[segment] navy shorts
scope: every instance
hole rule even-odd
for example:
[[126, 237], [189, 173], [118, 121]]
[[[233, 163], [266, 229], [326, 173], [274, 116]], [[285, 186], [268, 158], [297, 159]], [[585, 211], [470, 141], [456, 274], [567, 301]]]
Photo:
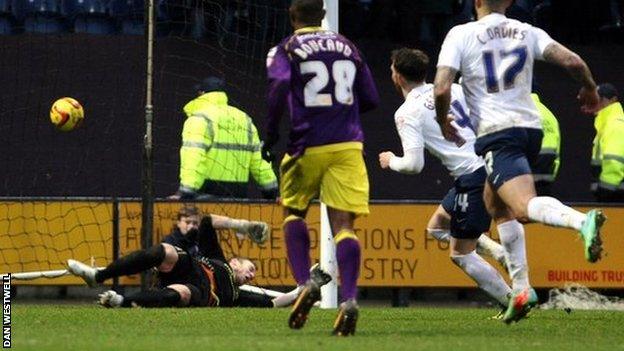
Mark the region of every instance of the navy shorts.
[[485, 207], [483, 196], [483, 191], [486, 178], [486, 174], [485, 167], [483, 167], [470, 174], [463, 175], [456, 179], [454, 187], [451, 188], [443, 200], [441, 205], [451, 216], [451, 236], [458, 239], [476, 239], [483, 233], [488, 231], [490, 227], [491, 219]]
[[441, 203], [442, 208], [448, 213], [451, 214], [453, 211], [455, 200], [456, 191], [454, 185], [453, 187], [449, 189], [449, 190], [443, 199]]
[[540, 152], [543, 134], [540, 129], [526, 128], [509, 128], [477, 138], [475, 145], [475, 152], [479, 155], [483, 157], [486, 163], [486, 169], [488, 176], [488, 180], [495, 190], [507, 181], [521, 175], [532, 174], [532, 167], [536, 161]]

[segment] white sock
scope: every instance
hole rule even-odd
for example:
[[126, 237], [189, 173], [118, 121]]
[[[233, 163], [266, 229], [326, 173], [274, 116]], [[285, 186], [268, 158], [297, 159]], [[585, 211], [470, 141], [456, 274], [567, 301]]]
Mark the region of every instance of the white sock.
[[505, 251], [501, 244], [498, 243], [485, 234], [482, 234], [477, 241], [477, 253], [480, 255], [486, 255], [491, 257], [500, 262], [504, 259]]
[[500, 274], [486, 261], [474, 251], [473, 251], [465, 255], [457, 255], [451, 256], [452, 261], [476, 282], [478, 286], [501, 304], [507, 306], [511, 289], [506, 283]]
[[435, 229], [427, 228], [426, 231], [436, 239], [439, 241], [444, 242], [450, 242], [450, 231], [447, 229]]
[[527, 210], [529, 219], [549, 225], [559, 227], [565, 227], [580, 230], [586, 217], [586, 215], [565, 205], [553, 197], [541, 196], [539, 197], [534, 197], [529, 201]]
[[512, 286], [514, 293], [530, 287], [528, 272], [528, 266], [526, 254], [524, 227], [517, 220], [512, 220], [498, 225], [497, 227], [501, 243], [505, 250], [505, 255], [508, 266], [508, 271], [512, 280]]

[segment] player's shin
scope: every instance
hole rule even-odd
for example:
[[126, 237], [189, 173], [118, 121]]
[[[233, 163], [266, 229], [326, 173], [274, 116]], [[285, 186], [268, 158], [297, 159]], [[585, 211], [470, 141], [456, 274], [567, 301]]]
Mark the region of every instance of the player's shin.
[[501, 243], [505, 250], [505, 255], [508, 266], [508, 271], [512, 280], [512, 285], [513, 291], [519, 291], [530, 287], [528, 272], [528, 265], [526, 255], [524, 227], [516, 219], [499, 224], [497, 227]]
[[532, 198], [528, 203], [527, 210], [528, 216], [530, 220], [553, 226], [571, 228], [576, 230], [580, 230], [586, 217], [586, 215], [572, 208], [565, 205], [553, 197], [541, 196]]
[[126, 296], [123, 301], [122, 307], [144, 307], [148, 308], [161, 307], [175, 307], [179, 305], [181, 297], [179, 293], [175, 290], [170, 288], [163, 288], [165, 289], [143, 291]]
[[288, 259], [295, 279], [299, 286], [304, 285], [310, 277], [310, 240], [307, 226], [303, 218], [293, 215], [289, 215], [284, 222], [284, 228]]
[[357, 294], [357, 282], [359, 274], [361, 255], [361, 250], [358, 238], [351, 230], [342, 230], [335, 236], [336, 250], [336, 256], [340, 275], [341, 287], [341, 295], [344, 300], [355, 299]]
[[163, 245], [156, 245], [148, 249], [135, 251], [114, 261], [103, 270], [96, 272], [96, 281], [100, 283], [110, 278], [127, 275], [136, 274], [151, 268], [156, 267], [162, 263], [165, 257], [165, 250]]
[[502, 305], [507, 306], [511, 290], [497, 270], [493, 268], [493, 267], [474, 251], [464, 255], [452, 255], [451, 260], [476, 282], [478, 286]]

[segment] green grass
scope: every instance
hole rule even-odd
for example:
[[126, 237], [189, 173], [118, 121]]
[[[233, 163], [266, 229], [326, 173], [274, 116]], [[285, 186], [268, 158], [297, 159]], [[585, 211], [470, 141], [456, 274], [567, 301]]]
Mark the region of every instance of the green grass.
[[356, 337], [340, 338], [329, 336], [336, 311], [313, 310], [306, 327], [299, 331], [288, 330], [286, 322], [290, 310], [230, 309], [103, 309], [96, 306], [74, 305], [21, 305], [13, 303], [12, 326], [13, 348], [20, 350], [151, 350], [203, 350], [207, 351], [222, 350], [313, 350], [318, 351], [341, 350], [375, 351], [382, 350], [446, 350], [450, 351], [483, 349], [500, 350], [624, 350], [624, 312], [575, 311], [568, 315], [561, 311], [534, 311], [530, 318], [512, 326], [486, 318], [496, 313], [493, 309], [406, 308], [402, 309], [378, 308], [362, 308]]

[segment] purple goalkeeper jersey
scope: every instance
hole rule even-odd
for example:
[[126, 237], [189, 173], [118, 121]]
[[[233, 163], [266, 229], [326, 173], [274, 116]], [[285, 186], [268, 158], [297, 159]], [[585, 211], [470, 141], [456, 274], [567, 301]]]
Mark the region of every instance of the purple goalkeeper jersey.
[[350, 41], [340, 34], [317, 27], [308, 27], [297, 31], [270, 50], [267, 59], [267, 71], [269, 84], [268, 95], [268, 117], [266, 127], [268, 138], [277, 137], [280, 120], [286, 106], [290, 109], [291, 127], [287, 152], [293, 156], [301, 155], [306, 147], [353, 141], [362, 142], [364, 138], [359, 115], [376, 107], [379, 102], [378, 94], [369, 69], [359, 51]]

